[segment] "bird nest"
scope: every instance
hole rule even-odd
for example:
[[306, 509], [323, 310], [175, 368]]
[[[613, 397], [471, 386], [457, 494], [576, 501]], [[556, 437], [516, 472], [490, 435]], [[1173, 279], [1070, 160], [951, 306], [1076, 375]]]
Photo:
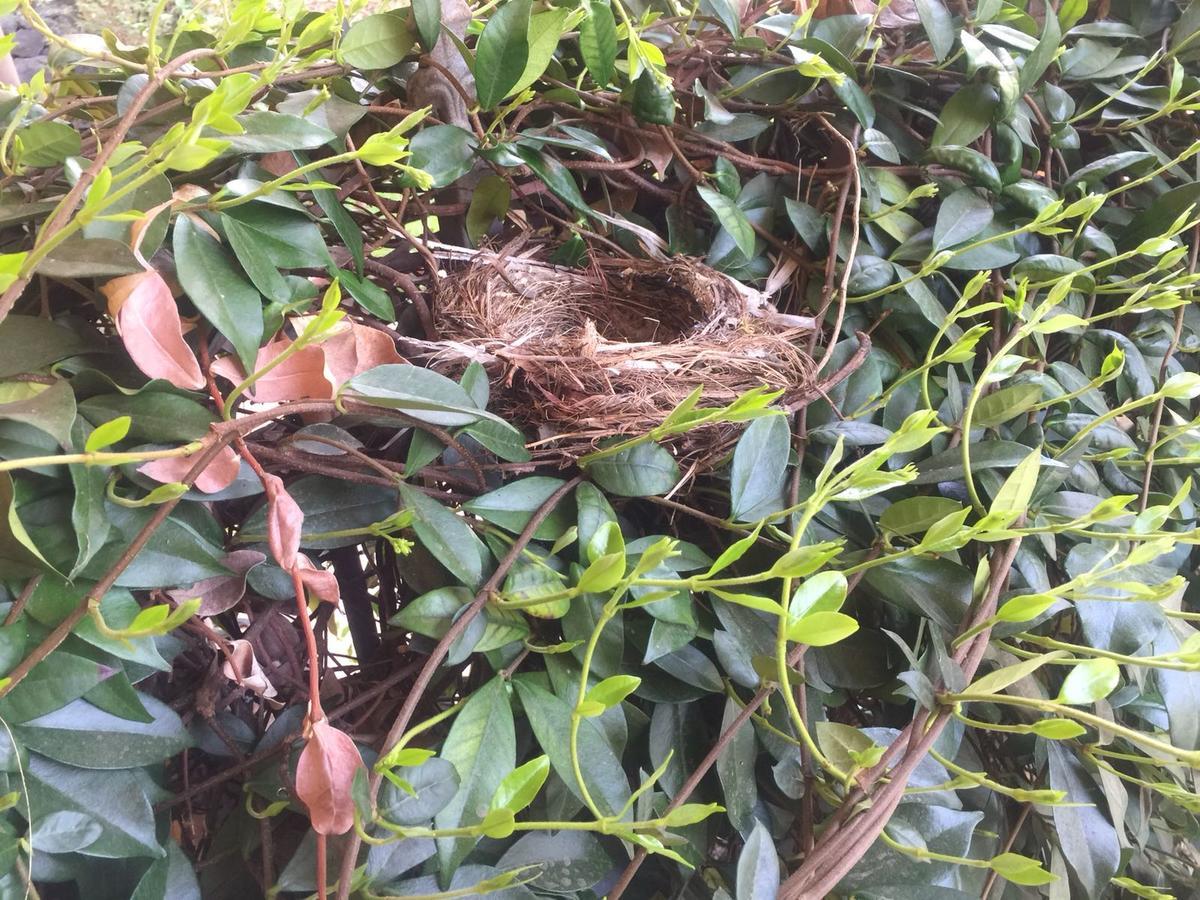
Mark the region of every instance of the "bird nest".
[[[643, 433], [656, 425], [697, 387], [703, 387], [701, 407], [725, 405], [747, 391], [764, 386], [783, 391], [783, 402], [802, 397], [813, 383], [813, 362], [798, 345], [813, 329], [812, 319], [778, 314], [758, 293], [695, 261], [680, 258], [663, 261], [604, 260], [587, 269], [571, 269], [540, 262], [532, 251], [522, 255], [476, 254], [468, 264], [446, 276], [439, 284], [434, 324], [450, 356], [483, 360], [500, 388], [496, 398], [504, 413], [539, 430], [541, 448], [571, 457], [592, 451], [603, 437]], [[714, 428], [706, 433], [686, 435], [682, 443], [703, 444], [710, 450], [726, 443]]]

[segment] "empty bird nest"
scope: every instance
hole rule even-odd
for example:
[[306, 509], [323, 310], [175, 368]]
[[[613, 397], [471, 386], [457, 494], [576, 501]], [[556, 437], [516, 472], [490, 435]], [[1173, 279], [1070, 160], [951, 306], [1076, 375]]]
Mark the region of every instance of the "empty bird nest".
[[[698, 386], [703, 387], [701, 407], [725, 405], [748, 390], [764, 386], [783, 391], [782, 403], [805, 397], [813, 382], [813, 362], [799, 346], [814, 328], [812, 319], [778, 314], [757, 292], [694, 260], [680, 258], [658, 261], [598, 260], [588, 269], [565, 268], [540, 261], [538, 249], [510, 252], [454, 252], [462, 263], [439, 282], [434, 319], [440, 341], [439, 361], [474, 359], [482, 361], [499, 388], [496, 399], [499, 411], [538, 430], [540, 455], [577, 456], [592, 451], [603, 438], [642, 433], [654, 427]], [[684, 452], [721, 449], [736, 430], [709, 429], [676, 442]]]

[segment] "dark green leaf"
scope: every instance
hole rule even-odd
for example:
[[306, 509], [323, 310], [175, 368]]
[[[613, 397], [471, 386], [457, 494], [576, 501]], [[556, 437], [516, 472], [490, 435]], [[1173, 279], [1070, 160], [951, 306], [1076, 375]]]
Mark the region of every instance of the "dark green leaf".
[[657, 496], [667, 493], [679, 480], [679, 469], [674, 457], [668, 450], [653, 442], [645, 442], [594, 462], [588, 468], [589, 473], [601, 487], [617, 495], [631, 497]]
[[529, 33], [531, 6], [530, 0], [507, 0], [489, 19], [480, 37], [476, 51], [474, 74], [480, 107], [485, 110], [490, 110], [509, 94], [523, 74], [530, 55]]

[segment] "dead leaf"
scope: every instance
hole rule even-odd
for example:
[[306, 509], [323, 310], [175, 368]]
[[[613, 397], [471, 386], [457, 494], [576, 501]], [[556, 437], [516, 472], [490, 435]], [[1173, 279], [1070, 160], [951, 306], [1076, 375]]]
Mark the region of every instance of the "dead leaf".
[[277, 691], [267, 678], [263, 669], [256, 657], [251, 643], [246, 640], [236, 640], [231, 643], [230, 654], [232, 664], [228, 659], [223, 663], [222, 670], [225, 676], [266, 699], [276, 697]]
[[360, 753], [350, 737], [329, 724], [328, 719], [322, 718], [312, 724], [309, 738], [300, 756], [296, 773], [296, 793], [307, 808], [313, 829], [320, 834], [342, 834], [353, 828], [355, 807], [352, 795], [352, 786], [355, 773], [363, 764]]
[[182, 321], [168, 284], [156, 270], [148, 269], [142, 272], [113, 279], [100, 287], [108, 301], [109, 311], [130, 356], [141, 371], [151, 378], [163, 378], [177, 387], [188, 389], [204, 388], [205, 381], [194, 354], [183, 338]]
[[168, 595], [177, 602], [197, 598], [201, 600], [198, 616], [215, 616], [234, 607], [244, 596], [246, 588], [246, 578], [249, 571], [266, 560], [265, 554], [254, 550], [245, 549], [231, 552], [222, 558], [221, 563], [232, 574], [215, 576], [196, 583], [190, 587], [168, 591]]
[[396, 349], [394, 341], [388, 334], [353, 322], [342, 320], [335, 328], [332, 334], [319, 345], [324, 355], [324, 376], [336, 389], [356, 375], [378, 366], [388, 364], [400, 364], [405, 362]]
[[274, 558], [284, 570], [291, 571], [295, 565], [300, 544], [304, 516], [302, 511], [287, 491], [279, 477], [267, 472], [262, 479], [267, 498], [267, 508], [266, 523], [269, 548]]
[[[237, 476], [240, 469], [240, 461], [238, 455], [226, 445], [194, 481], [195, 488], [204, 493], [216, 493], [223, 490], [231, 484]], [[159, 459], [148, 462], [139, 467], [137, 471], [157, 481], [164, 483], [181, 482], [192, 467], [198, 454], [190, 454], [186, 456]]]
[[292, 570], [299, 578], [306, 590], [321, 601], [328, 602], [336, 606], [340, 601], [340, 590], [334, 573], [313, 563], [306, 554], [297, 554], [294, 566]]
[[[326, 377], [324, 353], [318, 344], [302, 348], [258, 380], [253, 387], [252, 399], [257, 402], [284, 402], [302, 399], [331, 399], [334, 394], [334, 387]], [[259, 350], [255, 362], [256, 370], [260, 370], [282, 353], [293, 342], [289, 339], [276, 340]]]

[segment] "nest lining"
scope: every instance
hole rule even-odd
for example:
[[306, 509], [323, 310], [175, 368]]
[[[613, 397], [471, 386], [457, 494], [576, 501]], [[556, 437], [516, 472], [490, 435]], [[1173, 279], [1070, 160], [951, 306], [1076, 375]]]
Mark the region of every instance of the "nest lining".
[[[796, 343], [813, 329], [811, 320], [779, 315], [756, 293], [698, 262], [679, 258], [663, 262], [599, 261], [589, 270], [567, 269], [542, 263], [528, 253], [517, 257], [482, 254], [440, 282], [434, 322], [451, 358], [466, 354], [496, 360], [504, 370], [499, 400], [506, 413], [537, 428], [553, 447], [569, 455], [589, 452], [602, 437], [643, 432], [655, 426], [698, 386], [703, 386], [702, 406], [726, 404], [747, 391], [765, 385], [784, 392], [784, 400], [801, 395], [813, 382], [813, 363]], [[708, 434], [691, 434], [688, 439], [712, 445], [725, 443], [711, 428]]]

